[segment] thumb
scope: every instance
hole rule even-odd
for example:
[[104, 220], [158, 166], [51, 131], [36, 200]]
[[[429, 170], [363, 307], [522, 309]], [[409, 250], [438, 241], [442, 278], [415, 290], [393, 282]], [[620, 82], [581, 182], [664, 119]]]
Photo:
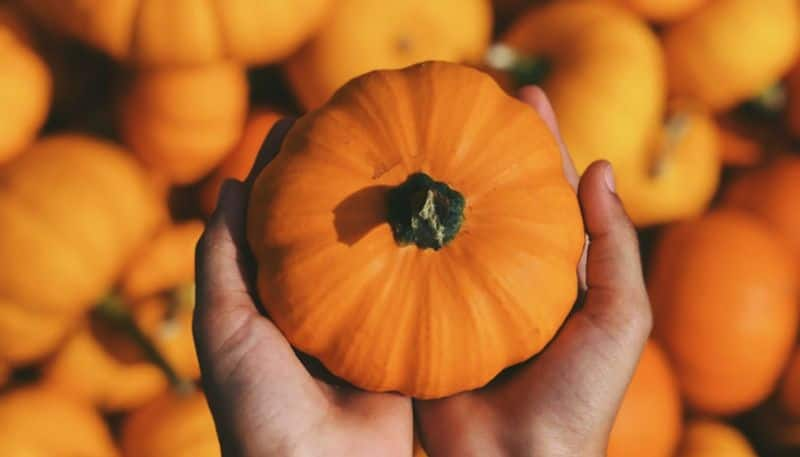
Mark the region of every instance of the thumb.
[[652, 328], [652, 316], [643, 278], [636, 231], [616, 193], [615, 179], [611, 165], [605, 161], [597, 161], [589, 167], [580, 180], [578, 193], [589, 242], [586, 277], [587, 290], [582, 311], [606, 329], [613, 336], [623, 337], [626, 333], [630, 336], [646, 337]]

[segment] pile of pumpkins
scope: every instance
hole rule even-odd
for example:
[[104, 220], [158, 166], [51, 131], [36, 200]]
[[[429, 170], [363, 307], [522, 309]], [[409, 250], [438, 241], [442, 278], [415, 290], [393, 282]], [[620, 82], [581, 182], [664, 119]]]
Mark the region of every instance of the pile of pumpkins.
[[613, 163], [621, 198], [640, 231], [655, 325], [610, 437], [609, 456], [669, 457], [792, 455], [800, 449], [800, 187], [800, 159], [793, 151], [794, 139], [800, 137], [800, 2], [794, 0], [411, 0], [399, 2], [369, 0], [0, 0], [0, 299], [0, 455], [112, 457], [219, 456], [213, 423], [198, 382], [200, 375], [191, 333], [195, 246], [225, 178], [244, 178], [268, 130], [284, 115], [300, 115], [323, 104], [343, 83], [364, 72], [433, 60], [460, 62], [483, 69], [511, 93], [524, 84], [539, 84], [550, 97], [578, 172], [599, 158]]

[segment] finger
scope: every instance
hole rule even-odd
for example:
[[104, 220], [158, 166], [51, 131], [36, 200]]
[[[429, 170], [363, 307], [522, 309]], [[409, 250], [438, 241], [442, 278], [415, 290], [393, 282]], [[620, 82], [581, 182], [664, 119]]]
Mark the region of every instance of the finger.
[[247, 188], [252, 187], [253, 183], [265, 166], [269, 164], [279, 152], [284, 139], [295, 122], [295, 118], [283, 118], [274, 125], [267, 136], [256, 157], [253, 167], [245, 180], [245, 184]]
[[590, 240], [587, 258], [587, 269], [586, 273], [587, 291], [582, 312], [599, 321], [611, 334], [623, 338], [627, 333], [634, 337], [648, 334], [653, 322], [642, 273], [637, 234], [616, 193], [613, 172], [609, 162], [594, 162], [587, 170], [580, 183], [579, 196], [585, 224]]
[[568, 180], [575, 190], [578, 187], [579, 177], [571, 157], [559, 129], [555, 113], [544, 91], [539, 86], [529, 85], [521, 88], [518, 93], [520, 99], [534, 108], [545, 123], [557, 141], [561, 154], [563, 171]]

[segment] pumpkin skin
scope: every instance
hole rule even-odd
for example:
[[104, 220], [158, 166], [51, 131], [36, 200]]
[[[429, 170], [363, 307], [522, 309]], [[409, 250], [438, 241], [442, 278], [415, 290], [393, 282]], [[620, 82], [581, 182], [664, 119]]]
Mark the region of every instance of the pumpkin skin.
[[327, 101], [334, 92], [351, 79], [372, 70], [401, 68], [415, 63], [431, 60], [477, 63], [482, 59], [491, 35], [492, 12], [489, 0], [439, 0], [434, 2], [423, 0], [408, 0], [400, 2], [388, 2], [381, 0], [340, 0], [313, 39], [287, 61], [286, 68], [288, 79], [300, 103], [307, 109], [315, 109]]
[[682, 457], [759, 457], [756, 453], [741, 432], [735, 428], [724, 423], [708, 419], [695, 419], [688, 422], [686, 426], [686, 432], [677, 456]]
[[785, 372], [778, 394], [778, 401], [783, 412], [796, 419], [800, 419], [800, 350], [795, 349], [794, 353]]
[[204, 229], [203, 221], [192, 220], [165, 226], [142, 248], [128, 264], [123, 275], [119, 288], [123, 296], [131, 303], [144, 299], [168, 290], [194, 283], [194, 258], [195, 248]]
[[624, 180], [619, 180], [618, 189], [628, 214], [637, 226], [641, 227], [689, 218], [701, 214], [706, 208], [717, 190], [721, 171], [721, 163], [717, 130], [713, 119], [708, 115], [696, 110], [676, 106], [672, 114], [668, 115], [655, 141], [651, 144], [648, 154], [639, 156], [639, 173], [626, 174]]
[[768, 143], [773, 134], [772, 130], [762, 128], [756, 125], [736, 120], [729, 117], [721, 117], [717, 119], [719, 147], [723, 164], [734, 167], [750, 167], [758, 165], [764, 161], [767, 155], [765, 143]]
[[666, 355], [655, 341], [649, 340], [643, 351], [637, 369], [624, 397], [609, 438], [608, 457], [672, 457], [680, 441], [682, 425], [681, 397], [679, 387]]
[[224, 59], [231, 59], [251, 64], [269, 63], [285, 58], [313, 33], [325, 17], [333, 0], [217, 0], [200, 2], [187, 0], [23, 0], [24, 4], [46, 23], [108, 53], [117, 59], [126, 60], [149, 66], [204, 64]]
[[662, 23], [675, 21], [681, 19], [701, 6], [712, 0], [610, 0], [627, 8], [646, 19], [652, 21]]
[[44, 122], [48, 112], [52, 95], [52, 79], [49, 69], [43, 60], [32, 48], [22, 20], [8, 6], [0, 6], [0, 104], [3, 108], [0, 112], [0, 163], [7, 161], [20, 152], [31, 142]]
[[202, 208], [206, 215], [210, 215], [215, 209], [222, 184], [225, 180], [231, 178], [243, 181], [247, 176], [254, 163], [259, 151], [269, 132], [275, 124], [282, 116], [273, 110], [265, 109], [258, 109], [251, 113], [245, 125], [243, 134], [238, 144], [224, 159], [218, 168], [209, 178], [202, 187], [200, 194], [200, 200]]
[[169, 392], [163, 395], [147, 406], [135, 412], [128, 417], [122, 426], [121, 446], [125, 457], [220, 457], [221, 453], [213, 420], [204, 396], [199, 390], [187, 395], [181, 395]]
[[537, 82], [546, 92], [558, 117], [560, 129], [577, 169], [580, 174], [595, 160], [606, 159], [613, 163], [618, 184], [642, 174], [641, 163], [661, 125], [666, 102], [666, 93], [662, 52], [657, 38], [644, 22], [627, 11], [602, 2], [576, 1], [554, 3], [530, 9], [512, 25], [502, 38], [503, 45], [522, 57], [546, 59], [549, 69], [544, 76], [524, 83]]
[[101, 416], [88, 404], [55, 391], [41, 386], [35, 386], [15, 390], [0, 397], [0, 450], [4, 455], [29, 457], [60, 456], [105, 457], [115, 457], [119, 455], [115, 448], [109, 431]]
[[[110, 288], [131, 253], [150, 236], [164, 216], [164, 208], [153, 192], [145, 172], [125, 151], [113, 144], [77, 134], [63, 134], [40, 140], [19, 157], [0, 170], [0, 217], [5, 227], [0, 233], [0, 257], [17, 261], [0, 263], [0, 358], [14, 364], [31, 362], [51, 352], [65, 334]], [[46, 278], [48, 287], [41, 287], [41, 278]]]
[[800, 205], [795, 196], [800, 190], [800, 159], [788, 155], [779, 157], [767, 166], [750, 172], [742, 176], [729, 187], [723, 197], [725, 204], [746, 210], [766, 221], [774, 231], [780, 234], [794, 254], [796, 259], [800, 259]]
[[248, 95], [248, 86], [243, 68], [231, 63], [221, 62], [198, 67], [163, 68], [146, 70], [137, 73], [122, 100], [121, 107], [120, 133], [125, 143], [152, 169], [162, 173], [171, 181], [178, 184], [187, 184], [198, 180], [212, 170], [239, 139], [247, 115]]
[[105, 411], [124, 411], [140, 407], [157, 396], [168, 388], [167, 380], [159, 368], [137, 354], [127, 357], [114, 354], [113, 347], [106, 344], [101, 335], [93, 333], [87, 325], [71, 336], [71, 337], [44, 369], [43, 383], [71, 397], [82, 398]]
[[713, 414], [734, 414], [753, 407], [768, 396], [775, 386], [793, 346], [798, 320], [796, 270], [792, 257], [781, 242], [762, 222], [740, 210], [720, 209], [700, 218], [667, 229], [655, 249], [648, 282], [654, 313], [655, 334], [669, 354], [688, 405], [698, 412]]
[[800, 42], [800, 5], [794, 0], [772, 0], [765, 2], [753, 2], [749, 0], [712, 0], [689, 16], [671, 26], [665, 31], [663, 41], [666, 58], [670, 91], [676, 95], [697, 100], [714, 111], [723, 111], [758, 94], [779, 80], [794, 64]]
[[[488, 75], [458, 64], [428, 62], [401, 70], [372, 72], [350, 82], [324, 107], [299, 119], [290, 130], [279, 155], [259, 176], [252, 191], [248, 213], [248, 239], [258, 264], [258, 292], [271, 318], [297, 348], [319, 359], [331, 372], [366, 390], [399, 392], [419, 398], [437, 398], [484, 385], [505, 367], [525, 360], [542, 349], [566, 318], [576, 296], [575, 269], [583, 247], [583, 225], [576, 197], [562, 173], [559, 149], [544, 123], [530, 107], [504, 94]], [[385, 223], [399, 209], [414, 210], [400, 193], [420, 172], [446, 184], [464, 197], [463, 224], [453, 240], [438, 250], [399, 245], [395, 238], [407, 240], [398, 219]], [[440, 203], [458, 199], [434, 187], [427, 195]], [[436, 210], [444, 226], [454, 205]], [[424, 236], [413, 239], [425, 247]]]

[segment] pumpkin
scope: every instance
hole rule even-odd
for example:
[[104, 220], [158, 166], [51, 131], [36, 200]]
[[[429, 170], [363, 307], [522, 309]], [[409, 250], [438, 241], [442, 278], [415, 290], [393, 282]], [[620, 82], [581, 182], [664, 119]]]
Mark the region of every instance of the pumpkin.
[[736, 167], [750, 167], [755, 166], [763, 162], [767, 155], [767, 145], [774, 134], [772, 130], [763, 128], [752, 123], [742, 121], [729, 116], [724, 116], [717, 119], [719, 147], [723, 164]]
[[161, 228], [151, 240], [134, 256], [125, 269], [120, 284], [120, 292], [128, 301], [132, 303], [172, 289], [183, 287], [194, 283], [194, 256], [195, 248], [204, 229], [204, 224], [197, 219], [184, 222], [171, 224]]
[[9, 367], [5, 364], [1, 362], [0, 363], [0, 387], [6, 384], [11, 376], [11, 371]]
[[50, 456], [113, 457], [120, 455], [115, 448], [109, 431], [101, 416], [88, 404], [45, 387], [35, 386], [16, 390], [0, 396], [0, 452], [5, 456], [45, 457]]
[[113, 144], [101, 140], [75, 134], [62, 134], [41, 139], [19, 157], [0, 170], [0, 218], [4, 226], [0, 234], [0, 258], [14, 260], [0, 263], [0, 359], [16, 364], [31, 362], [54, 350], [64, 335], [109, 289], [133, 251], [148, 239], [164, 215], [164, 209], [152, 190], [146, 174], [124, 150]]
[[52, 79], [48, 67], [32, 47], [23, 22], [13, 10], [7, 6], [0, 6], [0, 105], [4, 106], [0, 112], [0, 163], [6, 161], [23, 150], [33, 139], [46, 118], [49, 108], [52, 93]]
[[723, 111], [756, 96], [783, 77], [795, 62], [800, 41], [800, 5], [794, 0], [771, 0], [764, 2], [754, 2], [750, 0], [710, 0], [702, 7], [683, 20], [677, 22], [666, 29], [663, 38], [670, 90], [673, 94], [697, 100], [714, 111]]
[[719, 156], [717, 132], [713, 119], [706, 114], [676, 104], [672, 113], [667, 117], [661, 130], [645, 155], [639, 156], [639, 173], [630, 172], [624, 175], [625, 179], [619, 179], [618, 189], [628, 214], [637, 226], [647, 226], [696, 216], [704, 211], [715, 194], [719, 180], [721, 165]]
[[247, 113], [248, 86], [243, 68], [232, 63], [221, 62], [203, 66], [149, 69], [137, 73], [122, 99], [121, 107], [120, 132], [123, 139], [149, 167], [162, 173], [174, 183], [185, 184], [196, 181], [212, 170], [239, 139]]
[[638, 457], [642, 456], [655, 457], [672, 457], [680, 440], [682, 423], [680, 389], [665, 353], [655, 341], [649, 340], [643, 351], [637, 369], [624, 397], [609, 438], [607, 457]]
[[677, 457], [757, 457], [758, 456], [742, 433], [735, 428], [725, 423], [708, 419], [695, 419], [689, 421], [686, 426], [686, 431]]
[[192, 331], [192, 321], [194, 306], [194, 287], [185, 290], [183, 294], [177, 294], [169, 300], [153, 298], [137, 303], [133, 308], [134, 318], [138, 325], [170, 366], [181, 379], [188, 380], [196, 380], [200, 378], [200, 368], [195, 349]]
[[700, 412], [712, 414], [734, 414], [753, 407], [767, 397], [774, 388], [791, 351], [798, 325], [797, 290], [797, 275], [792, 256], [765, 224], [741, 210], [721, 209], [695, 220], [668, 228], [655, 248], [648, 283], [654, 313], [655, 333], [670, 356], [688, 406]]
[[106, 52], [114, 57], [146, 65], [203, 64], [227, 58], [252, 64], [268, 63], [283, 59], [295, 50], [319, 25], [334, 2], [330, 0], [220, 0], [198, 2], [194, 0], [22, 0], [24, 4], [47, 24]]
[[778, 394], [778, 401], [783, 412], [796, 419], [800, 419], [800, 350], [796, 349], [784, 374]]
[[408, 0], [400, 2], [387, 2], [383, 0], [340, 0], [315, 36], [296, 54], [287, 61], [286, 70], [289, 81], [299, 101], [308, 109], [318, 108], [342, 85], [355, 77], [372, 70], [400, 68], [427, 60], [440, 60], [477, 63], [482, 59], [490, 38], [492, 17], [489, 0]]
[[561, 132], [579, 172], [597, 159], [607, 159], [614, 165], [618, 185], [623, 186], [627, 180], [640, 181], [646, 170], [643, 166], [654, 138], [659, 130], [665, 108], [666, 94], [662, 53], [657, 38], [644, 22], [627, 11], [596, 1], [554, 2], [531, 9], [512, 25], [489, 57], [490, 66], [509, 70], [499, 77], [512, 87], [527, 84], [538, 84], [545, 90], [558, 117]]
[[672, 22], [683, 18], [704, 4], [711, 0], [610, 0], [625, 7], [648, 20], [661, 23], [668, 22]]
[[289, 132], [276, 159], [262, 171], [254, 184], [248, 210], [248, 239], [258, 265], [257, 290], [270, 316], [295, 347], [319, 359], [331, 372], [360, 387], [375, 391], [397, 391], [419, 398], [437, 398], [484, 385], [502, 369], [531, 357], [547, 344], [568, 314], [576, 295], [575, 269], [583, 247], [583, 225], [575, 194], [563, 175], [558, 145], [534, 109], [505, 94], [487, 74], [456, 64], [430, 61], [400, 70], [375, 71], [349, 82], [324, 107], [299, 119]]
[[163, 395], [145, 407], [134, 412], [123, 423], [121, 437], [121, 446], [125, 457], [221, 457], [214, 423], [204, 396], [199, 390], [187, 395], [183, 395], [172, 392]]
[[223, 160], [219, 167], [202, 186], [200, 194], [200, 201], [203, 210], [208, 216], [214, 211], [222, 184], [225, 180], [230, 178], [244, 180], [252, 167], [263, 143], [269, 132], [276, 122], [281, 119], [281, 115], [272, 110], [264, 109], [257, 109], [252, 112], [245, 125], [243, 134], [237, 146], [233, 148]]
[[160, 369], [148, 361], [135, 350], [115, 351], [120, 345], [108, 340], [123, 338], [120, 336], [111, 334], [111, 328], [99, 329], [95, 332], [91, 327], [98, 327], [103, 324], [98, 323], [92, 326], [85, 326], [71, 336], [51, 361], [45, 366], [43, 380], [49, 386], [71, 397], [82, 398], [105, 411], [123, 411], [142, 406], [168, 388], [167, 381]]
[[800, 159], [786, 155], [778, 158], [765, 167], [745, 174], [731, 185], [724, 195], [724, 200], [727, 205], [747, 210], [766, 221], [785, 241], [798, 260], [800, 257], [800, 204], [795, 197], [800, 190]]

